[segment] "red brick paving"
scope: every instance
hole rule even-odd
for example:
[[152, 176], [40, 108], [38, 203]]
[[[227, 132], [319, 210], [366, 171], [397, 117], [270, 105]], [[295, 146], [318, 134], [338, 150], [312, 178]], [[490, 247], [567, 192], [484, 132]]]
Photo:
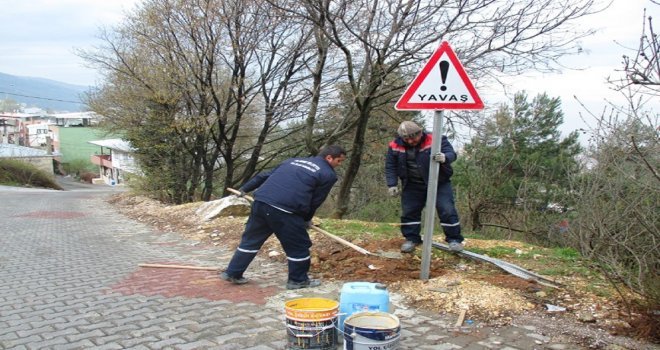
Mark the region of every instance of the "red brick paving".
[[276, 287], [261, 287], [257, 284], [252, 282], [242, 285], [234, 285], [219, 278], [216, 271], [167, 268], [155, 268], [141, 267], [126, 278], [110, 288], [114, 291], [126, 295], [137, 294], [150, 296], [157, 295], [168, 297], [202, 298], [210, 300], [226, 300], [234, 302], [251, 302], [257, 304], [266, 304], [266, 298], [275, 295], [280, 289]]

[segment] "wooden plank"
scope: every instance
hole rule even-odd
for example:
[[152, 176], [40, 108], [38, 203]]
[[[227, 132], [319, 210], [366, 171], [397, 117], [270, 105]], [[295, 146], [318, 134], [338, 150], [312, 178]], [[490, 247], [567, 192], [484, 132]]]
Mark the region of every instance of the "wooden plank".
[[458, 318], [455, 324], [455, 327], [461, 327], [464, 321], [466, 314], [467, 310], [466, 309], [462, 309], [460, 313]]
[[183, 269], [203, 270], [216, 271], [221, 269], [218, 267], [210, 267], [192, 266], [180, 265], [158, 264], [141, 264], [137, 265], [140, 267], [155, 268], [162, 268]]
[[341, 238], [322, 229], [314, 225], [311, 225], [311, 228], [318, 232], [319, 232], [336, 241], [357, 251], [363, 254], [368, 255], [375, 255], [373, 254], [367, 250], [356, 245]]

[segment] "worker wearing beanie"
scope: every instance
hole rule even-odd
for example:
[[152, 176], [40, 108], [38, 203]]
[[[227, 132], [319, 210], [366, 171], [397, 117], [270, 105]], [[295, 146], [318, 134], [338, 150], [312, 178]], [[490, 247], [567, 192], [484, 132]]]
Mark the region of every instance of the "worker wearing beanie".
[[[403, 121], [397, 131], [398, 137], [390, 142], [386, 156], [385, 169], [388, 192], [391, 196], [401, 195], [401, 232], [406, 240], [401, 247], [401, 252], [411, 252], [422, 243], [421, 234], [421, 215], [426, 203], [433, 135], [424, 131], [419, 125], [411, 121]], [[445, 237], [452, 251], [461, 251], [463, 247], [459, 217], [455, 205], [450, 179], [453, 173], [451, 163], [456, 160], [457, 156], [447, 137], [442, 136], [440, 153], [435, 155], [435, 161], [440, 161], [440, 170], [438, 175], [436, 209], [438, 213]], [[401, 182], [401, 193], [397, 187], [399, 178]]]

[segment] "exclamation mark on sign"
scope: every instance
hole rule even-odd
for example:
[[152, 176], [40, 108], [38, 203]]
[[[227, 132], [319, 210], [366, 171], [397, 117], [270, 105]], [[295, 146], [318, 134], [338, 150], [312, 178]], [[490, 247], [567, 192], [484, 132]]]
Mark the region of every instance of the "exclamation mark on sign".
[[441, 86], [441, 90], [444, 91], [448, 90], [446, 89], [448, 88], [444, 85], [446, 82], [447, 75], [449, 68], [449, 62], [447, 61], [441, 61], [439, 64], [440, 72], [443, 85]]

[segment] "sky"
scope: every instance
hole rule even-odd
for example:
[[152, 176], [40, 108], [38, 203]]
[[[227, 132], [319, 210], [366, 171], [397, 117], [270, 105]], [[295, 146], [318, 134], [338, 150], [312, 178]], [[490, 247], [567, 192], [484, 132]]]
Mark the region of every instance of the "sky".
[[[139, 0], [0, 0], [0, 72], [13, 75], [45, 78], [80, 85], [95, 85], [101, 78], [95, 71], [84, 66], [84, 61], [75, 54], [75, 49], [89, 49], [101, 44], [98, 38], [99, 27], [116, 25], [122, 20], [124, 12], [132, 9]], [[647, 7], [647, 15], [660, 15], [660, 6], [652, 4], [650, 0], [613, 0], [612, 6], [601, 13], [585, 18], [583, 26], [599, 30], [596, 35], [581, 40], [584, 53], [562, 61], [563, 65], [580, 69], [564, 69], [561, 73], [549, 74], [528, 74], [508, 79], [511, 86], [510, 92], [526, 90], [531, 97], [546, 91], [551, 97], [560, 97], [565, 115], [565, 132], [585, 126], [576, 114], [583, 110], [572, 96], [576, 95], [590, 110], [601, 111], [605, 105], [604, 99], [618, 101], [619, 94], [612, 91], [605, 83], [606, 78], [622, 67], [622, 54], [630, 52], [620, 46], [635, 48], [641, 34], [643, 9]], [[487, 106], [493, 106], [508, 98], [500, 91], [479, 92]]]
[[[582, 54], [562, 60], [562, 64], [575, 69], [563, 69], [561, 73], [549, 74], [528, 74], [508, 80], [517, 90], [525, 90], [532, 97], [545, 92], [551, 97], [560, 97], [564, 114], [563, 134], [582, 128], [589, 129], [594, 124], [594, 118], [589, 116], [589, 112], [599, 115], [603, 113], [605, 107], [610, 103], [619, 106], [626, 104], [623, 95], [606, 83], [608, 77], [614, 79], [623, 77], [623, 54], [634, 57], [638, 47], [643, 25], [644, 7], [647, 11], [646, 16], [652, 16], [657, 27], [660, 13], [660, 5], [653, 4], [648, 0], [615, 0], [608, 9], [585, 20], [585, 25], [598, 30], [596, 35], [580, 40], [584, 50]], [[660, 111], [660, 101], [656, 101], [648, 106], [656, 111]]]
[[[575, 130], [592, 128], [596, 121], [589, 113], [599, 116], [603, 113], [605, 107], [613, 104], [618, 106], [625, 105], [625, 101], [621, 93], [613, 90], [606, 82], [608, 77], [622, 77], [623, 60], [621, 55], [633, 56], [638, 46], [642, 29], [642, 19], [646, 8], [646, 16], [653, 16], [657, 27], [660, 16], [660, 5], [653, 4], [648, 0], [613, 0], [611, 5], [605, 10], [599, 13], [582, 19], [584, 27], [597, 30], [596, 34], [579, 40], [584, 52], [560, 60], [563, 67], [561, 72], [549, 74], [531, 73], [505, 79], [506, 83], [511, 85], [506, 94], [502, 91], [478, 91], [487, 108], [512, 100], [512, 94], [522, 90], [526, 91], [530, 100], [538, 94], [546, 93], [551, 97], [561, 98], [564, 123], [560, 129], [563, 136]], [[648, 105], [656, 111], [660, 111], [660, 100]], [[427, 113], [427, 124], [432, 125], [432, 113]], [[585, 144], [588, 136], [581, 135], [580, 141]]]
[[75, 54], [75, 49], [88, 49], [100, 44], [98, 36], [100, 26], [119, 24], [123, 16], [124, 10], [130, 10], [138, 0], [0, 0], [0, 72], [11, 75], [44, 78], [79, 85], [94, 85], [100, 78], [94, 70], [85, 67], [83, 60]]

